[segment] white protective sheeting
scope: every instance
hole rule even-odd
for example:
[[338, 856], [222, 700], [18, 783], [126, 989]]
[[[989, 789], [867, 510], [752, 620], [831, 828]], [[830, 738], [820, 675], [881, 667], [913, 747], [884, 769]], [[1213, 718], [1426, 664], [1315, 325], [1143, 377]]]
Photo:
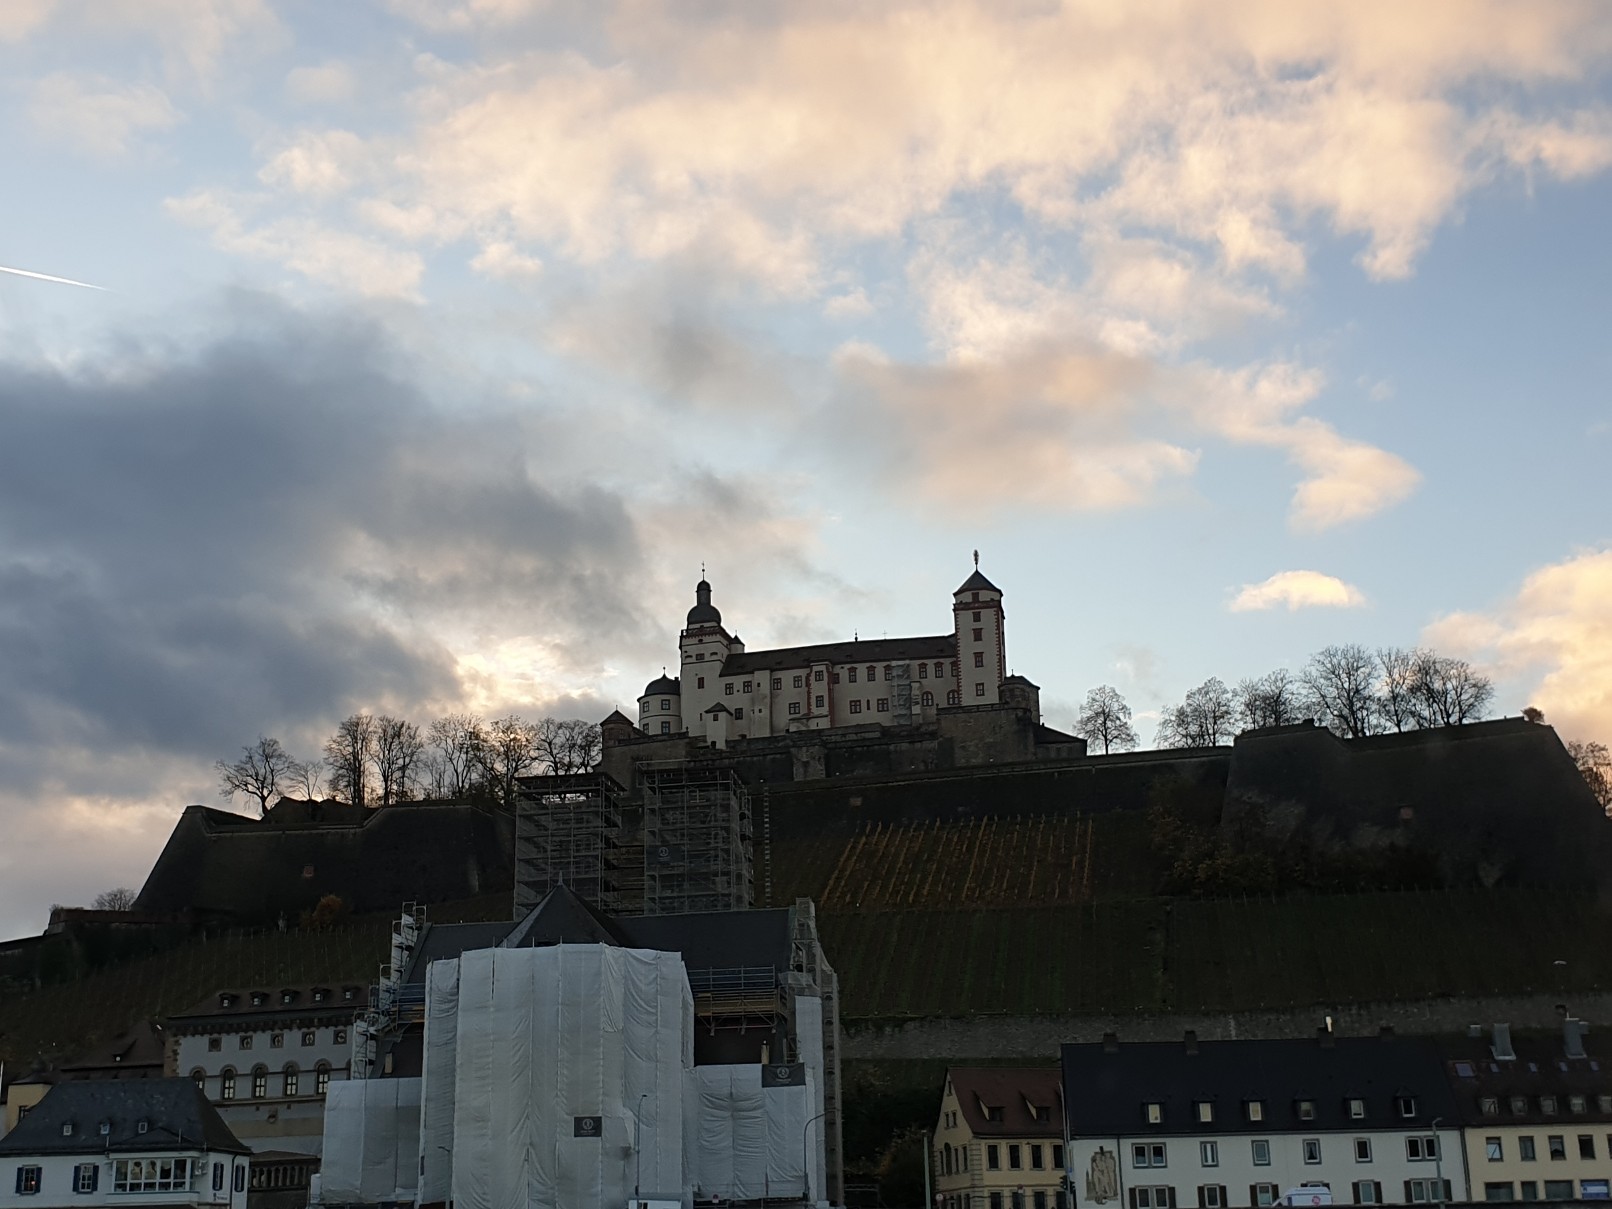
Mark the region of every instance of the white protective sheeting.
[[448, 1202], [452, 1192], [454, 1131], [455, 1076], [459, 990], [459, 960], [451, 959], [432, 962], [427, 971], [422, 1072], [422, 1102], [419, 1159], [420, 1174], [418, 1203], [424, 1205]]
[[693, 1073], [692, 1083], [698, 1088], [699, 1106], [696, 1182], [702, 1196], [736, 1200], [800, 1196], [806, 1148], [817, 1146], [816, 1131], [806, 1132], [812, 1095], [809, 1073], [807, 1086], [768, 1088], [762, 1087], [762, 1068], [757, 1065], [700, 1066]]
[[[593, 945], [563, 945], [543, 948], [481, 950], [464, 953], [459, 962], [454, 1075], [452, 1197], [459, 1209], [588, 1209], [625, 1204], [637, 1185], [645, 1198], [667, 1197], [685, 1203], [683, 1073], [692, 1066], [693, 1007], [682, 962], [676, 954]], [[583, 1117], [599, 1122], [590, 1132]]]
[[[815, 1117], [825, 1112], [824, 1092], [828, 1077], [824, 1047], [824, 1023], [822, 1001], [819, 997], [800, 994], [794, 1001], [796, 1033], [800, 1059], [806, 1067], [808, 1083], [813, 1089], [811, 1116]], [[825, 1118], [811, 1127], [814, 1137], [812, 1150], [811, 1194], [816, 1201], [827, 1203], [826, 1154], [822, 1132], [829, 1124]]]
[[415, 1196], [422, 1080], [384, 1078], [332, 1081], [326, 1093], [320, 1197], [324, 1204], [343, 1204], [412, 1201]]

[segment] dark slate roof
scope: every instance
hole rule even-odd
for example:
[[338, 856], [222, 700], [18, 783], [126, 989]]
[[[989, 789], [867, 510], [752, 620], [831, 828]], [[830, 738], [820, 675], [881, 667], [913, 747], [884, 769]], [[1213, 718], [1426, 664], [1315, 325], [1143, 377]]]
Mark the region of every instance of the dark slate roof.
[[728, 968], [743, 966], [771, 966], [787, 971], [790, 960], [790, 908], [760, 910], [619, 917], [614, 922], [630, 947], [681, 953], [685, 966], [692, 970]]
[[1026, 677], [1020, 674], [1011, 674], [1001, 682], [1005, 685], [1024, 685], [1033, 688], [1039, 687]]
[[623, 947], [626, 942], [612, 921], [563, 884], [554, 888], [499, 942], [502, 947], [528, 947], [564, 943], [597, 943]]
[[[95, 1154], [122, 1152], [206, 1149], [237, 1154], [249, 1153], [190, 1078], [74, 1080], [58, 1083], [0, 1142], [0, 1155]], [[72, 1124], [71, 1136], [63, 1136], [63, 1125]], [[139, 1122], [146, 1121], [148, 1130], [139, 1133]], [[107, 1135], [99, 1131], [103, 1122], [110, 1126]]]
[[1077, 737], [1039, 723], [1034, 726], [1034, 736], [1036, 744], [1060, 744], [1076, 742], [1085, 742]]
[[696, 586], [696, 604], [687, 613], [687, 627], [706, 624], [721, 625], [721, 612], [710, 602], [711, 586], [703, 577]]
[[424, 984], [427, 965], [433, 960], [457, 958], [467, 951], [496, 947], [506, 938], [515, 925], [507, 921], [449, 924], [428, 924], [421, 935], [403, 982], [414, 984]]
[[62, 1065], [63, 1072], [70, 1077], [78, 1077], [92, 1071], [148, 1068], [161, 1075], [165, 1057], [165, 1044], [162, 1027], [147, 1019], [106, 1042], [77, 1056]]
[[[273, 1024], [307, 1017], [328, 1015], [348, 1018], [367, 1007], [367, 988], [353, 983], [288, 985], [278, 984], [222, 988], [188, 1008], [169, 1017], [170, 1023], [183, 1030], [187, 1026], [218, 1024], [226, 1028], [268, 1027]], [[263, 1003], [253, 1004], [254, 995], [263, 997]], [[283, 1002], [288, 993], [291, 1002]], [[316, 993], [324, 996], [316, 1001]]]
[[632, 720], [628, 718], [618, 709], [611, 712], [599, 725], [603, 727], [622, 724], [636, 728], [636, 724]]
[[[1612, 1095], [1612, 1064], [1605, 1064], [1586, 1040], [1583, 1057], [1568, 1057], [1561, 1034], [1513, 1035], [1510, 1050], [1516, 1057], [1502, 1060], [1495, 1056], [1492, 1033], [1482, 1037], [1440, 1043], [1439, 1047], [1458, 1105], [1461, 1121], [1469, 1126], [1528, 1125], [1565, 1127], [1593, 1123], [1600, 1127], [1612, 1121], [1612, 1113], [1601, 1110], [1599, 1097]], [[1556, 1097], [1555, 1112], [1545, 1113], [1541, 1097]], [[1572, 1097], [1583, 1097], [1583, 1112], [1572, 1111]], [[1513, 1110], [1512, 1098], [1524, 1097], [1521, 1113]], [[1492, 1098], [1496, 1112], [1484, 1112], [1483, 1100]]]
[[956, 658], [955, 635], [946, 635], [859, 640], [732, 654], [727, 657], [719, 671], [722, 676], [731, 676], [760, 671], [795, 669], [819, 663], [838, 664], [900, 662], [938, 658]]
[[[1456, 1105], [1435, 1046], [1426, 1039], [1390, 1036], [1371, 1038], [1224, 1041], [1121, 1043], [1110, 1051], [1101, 1043], [1063, 1045], [1062, 1053], [1064, 1090], [1072, 1137], [1225, 1133], [1248, 1133], [1251, 1127], [1242, 1106], [1253, 1099], [1264, 1102], [1259, 1132], [1306, 1132], [1425, 1127], [1436, 1117], [1455, 1124]], [[1214, 1103], [1214, 1122], [1198, 1122], [1194, 1105], [1205, 1100]], [[1402, 1118], [1395, 1102], [1401, 1095], [1415, 1098], [1415, 1115]], [[1146, 1104], [1162, 1104], [1162, 1123], [1150, 1126], [1146, 1119]], [[1349, 1099], [1365, 1100], [1365, 1119], [1350, 1118]], [[1313, 1103], [1313, 1119], [1300, 1118], [1299, 1101]]]
[[673, 678], [663, 675], [647, 684], [642, 695], [644, 697], [660, 695], [680, 695], [680, 682], [677, 678]]
[[953, 596], [966, 592], [977, 591], [992, 591], [1000, 594], [1001, 590], [996, 586], [976, 568], [970, 576], [956, 591]]
[[[958, 1067], [949, 1069], [947, 1076], [958, 1101], [960, 1110], [971, 1132], [978, 1136], [1041, 1136], [1061, 1138], [1063, 1133], [1063, 1116], [1058, 1067]], [[1031, 1112], [1031, 1106], [1049, 1109], [1049, 1121], [1038, 1121]], [[1001, 1109], [1001, 1120], [987, 1120], [983, 1108]]]

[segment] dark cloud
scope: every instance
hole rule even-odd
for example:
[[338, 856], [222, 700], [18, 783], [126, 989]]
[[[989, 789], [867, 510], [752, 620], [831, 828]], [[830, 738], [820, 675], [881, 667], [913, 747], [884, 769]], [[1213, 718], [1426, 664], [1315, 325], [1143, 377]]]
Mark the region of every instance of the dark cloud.
[[258, 300], [236, 301], [229, 335], [193, 349], [127, 349], [70, 371], [0, 364], [0, 730], [34, 744], [205, 757], [228, 754], [260, 733], [318, 725], [355, 708], [455, 699], [460, 691], [452, 655], [436, 634], [441, 622], [474, 619], [479, 630], [563, 640], [568, 634], [638, 625], [630, 587], [640, 560], [636, 530], [620, 497], [575, 481], [545, 457], [541, 408], [511, 409], [457, 398], [451, 410], [424, 396], [409, 360], [372, 327], [327, 316], [300, 316]]

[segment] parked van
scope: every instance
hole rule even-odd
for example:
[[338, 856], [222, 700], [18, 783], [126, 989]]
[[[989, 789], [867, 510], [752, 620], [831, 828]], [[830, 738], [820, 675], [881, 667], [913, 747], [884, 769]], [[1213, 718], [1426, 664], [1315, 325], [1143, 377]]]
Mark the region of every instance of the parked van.
[[1301, 1207], [1330, 1206], [1334, 1204], [1332, 1192], [1329, 1185], [1321, 1182], [1312, 1182], [1288, 1190], [1278, 1201], [1278, 1205]]

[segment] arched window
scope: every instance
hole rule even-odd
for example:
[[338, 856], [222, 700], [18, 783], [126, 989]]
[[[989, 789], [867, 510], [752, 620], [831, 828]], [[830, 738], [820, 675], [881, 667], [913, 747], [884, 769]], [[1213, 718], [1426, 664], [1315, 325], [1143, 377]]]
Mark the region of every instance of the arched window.
[[191, 1077], [197, 1088], [205, 1093], [206, 1089], [206, 1072], [201, 1068], [196, 1068], [191, 1073]]
[[224, 1067], [220, 1074], [220, 1099], [227, 1101], [235, 1099], [236, 1085], [236, 1071], [230, 1067]]
[[287, 1098], [299, 1095], [300, 1074], [298, 1066], [294, 1063], [287, 1063], [284, 1069], [283, 1076], [283, 1093]]
[[267, 1083], [268, 1073], [266, 1067], [259, 1065], [252, 1070], [251, 1096], [255, 1099], [262, 1099], [267, 1097]]
[[934, 704], [934, 694], [930, 691], [923, 691], [921, 698], [921, 704], [926, 707], [932, 707]]
[[960, 694], [959, 690], [954, 689], [947, 692], [947, 704], [951, 706], [955, 706], [960, 704]]
[[324, 1096], [327, 1092], [331, 1075], [329, 1064], [321, 1061], [316, 1068], [316, 1077], [315, 1090], [317, 1095]]
[[951, 1145], [948, 1143], [943, 1146], [943, 1160], [942, 1165], [944, 1174], [953, 1174], [953, 1151]]

